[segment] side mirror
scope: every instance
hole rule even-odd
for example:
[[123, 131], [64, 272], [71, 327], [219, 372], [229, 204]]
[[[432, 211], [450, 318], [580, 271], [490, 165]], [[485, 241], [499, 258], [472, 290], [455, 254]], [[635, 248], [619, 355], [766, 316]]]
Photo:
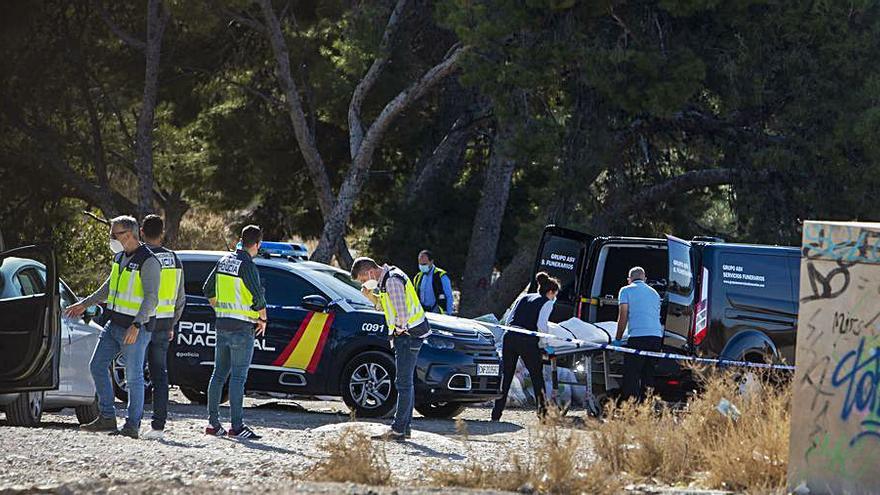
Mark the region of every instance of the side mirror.
[[87, 323], [91, 320], [95, 319], [99, 319], [103, 313], [103, 308], [98, 305], [92, 305], [87, 308], [82, 317], [85, 322]]
[[302, 298], [302, 307], [309, 311], [320, 312], [325, 312], [328, 310], [329, 304], [328, 300], [324, 296], [320, 295], [310, 295]]

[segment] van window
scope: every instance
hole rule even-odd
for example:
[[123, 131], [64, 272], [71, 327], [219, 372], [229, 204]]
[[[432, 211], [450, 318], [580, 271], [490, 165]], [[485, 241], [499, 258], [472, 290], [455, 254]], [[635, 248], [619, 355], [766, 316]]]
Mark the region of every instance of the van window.
[[668, 242], [669, 272], [669, 281], [667, 291], [679, 295], [688, 296], [692, 293], [693, 287], [693, 275], [691, 267], [690, 253], [690, 249], [688, 245], [677, 242]]
[[553, 236], [545, 240], [536, 271], [545, 271], [552, 277], [557, 278], [561, 284], [560, 292], [556, 297], [561, 301], [574, 302], [576, 298], [575, 287], [578, 258], [581, 252], [582, 244], [579, 240]]
[[754, 254], [726, 253], [720, 257], [721, 263], [719, 277], [728, 294], [759, 295], [770, 299], [789, 300], [793, 298], [792, 285], [792, 278], [786, 257]]

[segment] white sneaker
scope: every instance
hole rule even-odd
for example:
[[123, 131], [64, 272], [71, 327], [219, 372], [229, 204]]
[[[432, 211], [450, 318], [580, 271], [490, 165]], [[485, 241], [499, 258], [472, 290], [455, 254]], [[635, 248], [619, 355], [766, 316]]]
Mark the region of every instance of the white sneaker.
[[150, 429], [141, 435], [141, 438], [149, 440], [161, 440], [164, 435], [164, 430]]

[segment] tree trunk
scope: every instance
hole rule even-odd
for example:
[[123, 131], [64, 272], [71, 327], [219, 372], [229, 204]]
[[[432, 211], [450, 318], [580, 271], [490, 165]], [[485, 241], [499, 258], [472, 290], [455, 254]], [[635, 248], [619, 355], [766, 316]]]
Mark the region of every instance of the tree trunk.
[[510, 123], [502, 123], [496, 133], [479, 203], [474, 220], [469, 245], [466, 265], [462, 279], [462, 303], [460, 313], [465, 316], [478, 316], [474, 313], [478, 308], [474, 303], [483, 299], [490, 289], [492, 271], [495, 261], [502, 223], [510, 191], [512, 177], [517, 161], [511, 156], [510, 149], [514, 131]]
[[158, 76], [161, 52], [161, 45], [165, 27], [170, 16], [169, 12], [161, 0], [149, 0], [147, 11], [147, 34], [145, 46], [145, 74], [142, 109], [138, 118], [137, 128], [135, 169], [138, 181], [138, 198], [137, 202], [140, 218], [153, 211], [153, 189], [154, 185], [153, 162], [153, 128], [157, 96]]
[[189, 210], [190, 206], [187, 202], [178, 196], [171, 198], [163, 204], [165, 228], [165, 245], [170, 248], [175, 248], [179, 234], [180, 224], [185, 213]]
[[421, 77], [399, 93], [387, 104], [366, 131], [344, 181], [337, 196], [333, 211], [329, 217], [325, 219], [325, 224], [320, 241], [310, 259], [327, 263], [333, 252], [333, 247], [338, 245], [340, 239], [344, 237], [351, 213], [367, 178], [373, 159], [374, 152], [379, 145], [385, 133], [399, 114], [410, 106], [429, 90], [457, 69], [460, 60], [468, 49], [456, 45], [443, 60], [424, 73]]

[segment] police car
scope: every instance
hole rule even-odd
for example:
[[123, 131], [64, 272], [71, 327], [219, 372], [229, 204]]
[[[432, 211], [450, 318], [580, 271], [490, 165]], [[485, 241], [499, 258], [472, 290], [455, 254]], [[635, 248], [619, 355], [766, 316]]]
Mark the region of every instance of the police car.
[[[254, 258], [266, 293], [269, 324], [266, 333], [255, 340], [255, 349], [246, 387], [249, 392], [261, 392], [281, 397], [339, 396], [358, 417], [382, 417], [392, 412], [396, 402], [394, 362], [383, 314], [356, 288], [334, 276], [333, 270], [318, 270], [309, 263], [297, 262], [282, 257]], [[489, 401], [500, 396], [500, 364], [491, 332], [472, 320], [430, 314], [429, 319], [433, 332], [420, 352], [416, 372], [416, 409], [427, 417], [454, 417], [468, 404]], [[183, 265], [187, 304], [169, 351], [169, 379], [193, 402], [205, 402], [208, 382], [213, 369], [215, 336], [213, 310], [202, 292], [203, 283], [224, 252], [200, 251], [179, 251]]]

